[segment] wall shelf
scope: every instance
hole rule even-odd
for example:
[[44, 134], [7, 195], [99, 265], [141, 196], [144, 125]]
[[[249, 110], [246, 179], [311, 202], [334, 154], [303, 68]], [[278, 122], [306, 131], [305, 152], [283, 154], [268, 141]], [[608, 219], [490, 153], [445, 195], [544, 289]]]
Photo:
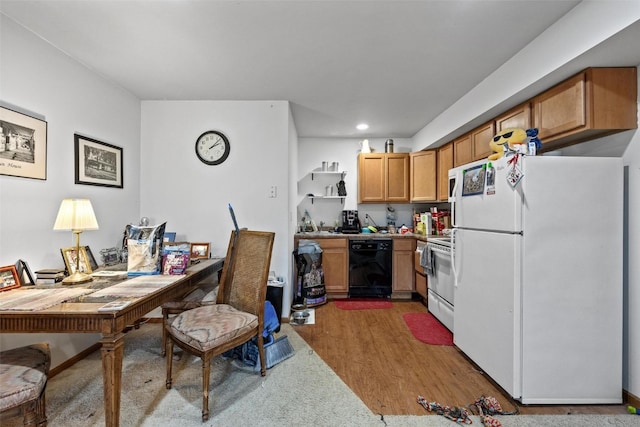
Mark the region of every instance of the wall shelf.
[[315, 195], [311, 196], [306, 196], [310, 199], [311, 199], [313, 205], [315, 199], [340, 199], [341, 201], [341, 203], [343, 203], [346, 196], [328, 196]]
[[314, 175], [341, 175], [341, 179], [344, 180], [344, 178], [347, 172], [345, 171], [312, 171], [311, 174], [311, 179], [314, 180]]

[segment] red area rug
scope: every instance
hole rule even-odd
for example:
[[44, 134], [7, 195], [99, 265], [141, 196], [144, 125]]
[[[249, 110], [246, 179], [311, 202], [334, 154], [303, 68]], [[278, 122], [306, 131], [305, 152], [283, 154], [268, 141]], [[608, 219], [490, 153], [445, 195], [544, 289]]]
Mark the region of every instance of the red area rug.
[[343, 310], [356, 310], [379, 309], [387, 309], [393, 306], [391, 301], [383, 299], [360, 299], [354, 298], [351, 299], [334, 300], [336, 307]]
[[404, 321], [411, 332], [416, 339], [427, 344], [434, 345], [438, 345], [453, 346], [453, 334], [430, 313], [405, 313], [403, 316]]

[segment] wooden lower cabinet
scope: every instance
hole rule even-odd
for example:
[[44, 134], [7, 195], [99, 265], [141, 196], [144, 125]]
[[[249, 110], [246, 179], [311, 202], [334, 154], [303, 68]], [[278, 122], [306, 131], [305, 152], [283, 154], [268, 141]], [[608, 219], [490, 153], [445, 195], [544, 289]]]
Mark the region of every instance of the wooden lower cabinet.
[[415, 290], [423, 299], [426, 304], [427, 298], [427, 277], [423, 274], [416, 272], [415, 273]]
[[392, 295], [395, 298], [410, 298], [412, 293], [415, 289], [414, 284], [414, 267], [415, 239], [394, 239], [393, 244], [393, 272]]
[[328, 294], [337, 297], [346, 297], [348, 293], [348, 238], [319, 238], [314, 240], [318, 242], [322, 251], [322, 265], [324, 276], [325, 289]]

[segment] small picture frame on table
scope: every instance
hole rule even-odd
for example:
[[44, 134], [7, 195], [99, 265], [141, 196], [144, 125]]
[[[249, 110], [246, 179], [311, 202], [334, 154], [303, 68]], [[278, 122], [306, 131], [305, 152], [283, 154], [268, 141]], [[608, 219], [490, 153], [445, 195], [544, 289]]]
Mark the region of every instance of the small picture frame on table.
[[0, 267], [0, 291], [6, 291], [11, 289], [20, 288], [21, 284], [15, 265]]
[[86, 252], [88, 261], [92, 271], [93, 271], [97, 270], [99, 266], [89, 246], [84, 246], [84, 248]]
[[116, 246], [111, 248], [107, 248], [100, 251], [103, 263], [106, 266], [111, 266], [120, 263], [120, 254]]
[[166, 242], [175, 242], [176, 234], [176, 232], [165, 232], [164, 234], [163, 241]]
[[15, 265], [18, 277], [20, 281], [22, 286], [29, 285], [35, 285], [36, 281], [35, 282], [35, 277], [27, 262], [21, 259], [16, 262]]
[[79, 268], [80, 272], [88, 274], [92, 273], [91, 265], [86, 252], [85, 247], [79, 247], [79, 254], [76, 254], [76, 247], [69, 247], [67, 248], [61, 248], [61, 252], [65, 265], [68, 275], [72, 275], [76, 272], [77, 260], [78, 255], [79, 257]]
[[208, 259], [210, 256], [210, 243], [191, 243], [190, 248], [190, 259]]

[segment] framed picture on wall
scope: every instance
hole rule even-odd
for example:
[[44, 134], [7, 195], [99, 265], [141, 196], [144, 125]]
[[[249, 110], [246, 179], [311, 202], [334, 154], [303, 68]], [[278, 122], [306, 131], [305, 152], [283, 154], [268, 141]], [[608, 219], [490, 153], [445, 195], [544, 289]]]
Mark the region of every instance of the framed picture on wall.
[[46, 180], [47, 146], [47, 122], [0, 106], [0, 174], [13, 176]]
[[76, 134], [74, 135], [75, 151], [75, 184], [81, 184], [103, 186], [108, 187], [123, 188], [123, 148]]

